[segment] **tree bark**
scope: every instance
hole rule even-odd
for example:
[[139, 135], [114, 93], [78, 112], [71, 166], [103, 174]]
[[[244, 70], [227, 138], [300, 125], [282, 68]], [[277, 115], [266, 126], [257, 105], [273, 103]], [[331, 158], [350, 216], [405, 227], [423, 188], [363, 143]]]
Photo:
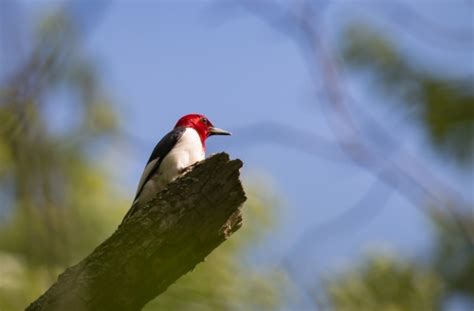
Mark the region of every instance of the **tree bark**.
[[242, 225], [241, 206], [246, 199], [239, 177], [239, 169], [242, 165], [241, 160], [230, 160], [227, 154], [221, 152], [191, 167], [188, 172], [171, 183], [150, 202], [124, 221], [114, 233], [81, 262], [65, 270], [54, 284], [40, 297], [28, 306], [26, 310], [139, 310], [149, 301], [163, 292], [180, 277], [191, 270]]

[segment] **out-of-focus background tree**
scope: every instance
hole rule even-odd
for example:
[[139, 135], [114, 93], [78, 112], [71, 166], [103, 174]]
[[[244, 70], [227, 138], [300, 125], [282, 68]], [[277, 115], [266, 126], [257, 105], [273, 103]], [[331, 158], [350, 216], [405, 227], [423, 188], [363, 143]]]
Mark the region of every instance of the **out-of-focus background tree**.
[[[110, 99], [101, 85], [93, 60], [81, 53], [79, 32], [75, 20], [64, 11], [43, 17], [36, 23], [23, 51], [18, 22], [18, 6], [2, 1], [1, 25], [2, 31], [2, 83], [0, 87], [0, 117], [1, 121], [0, 140], [0, 176], [2, 203], [0, 234], [0, 252], [2, 275], [0, 283], [0, 310], [18, 310], [23, 308], [43, 290], [56, 279], [58, 273], [88, 253], [107, 236], [120, 217], [120, 208], [124, 209], [127, 201], [117, 188], [109, 182], [104, 167], [90, 155], [91, 150], [100, 155], [100, 146], [116, 133], [119, 122]], [[54, 127], [52, 119], [62, 118], [58, 128]], [[68, 111], [60, 117], [61, 111]]]
[[474, 7], [470, 1], [380, 2], [286, 1], [166, 2], [34, 2], [0, 1], [0, 280], [0, 310], [21, 310], [52, 284], [59, 273], [85, 256], [114, 230], [127, 209], [140, 171], [154, 144], [182, 114], [195, 111], [207, 114], [216, 125], [233, 130], [233, 138], [209, 141], [209, 152], [224, 150], [245, 160], [244, 176], [249, 199], [244, 209], [244, 227], [195, 269], [146, 306], [146, 310], [467, 310], [474, 308]]

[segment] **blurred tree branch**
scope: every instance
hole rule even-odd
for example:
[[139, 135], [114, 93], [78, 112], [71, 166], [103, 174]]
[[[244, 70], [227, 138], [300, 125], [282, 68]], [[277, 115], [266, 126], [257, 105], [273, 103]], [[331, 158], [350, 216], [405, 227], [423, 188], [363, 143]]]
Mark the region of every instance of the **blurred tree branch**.
[[181, 276], [193, 269], [199, 263], [205, 260], [206, 256], [233, 233], [241, 227], [242, 221], [240, 207], [246, 198], [239, 179], [239, 168], [243, 165], [240, 160], [229, 160], [228, 154], [220, 153], [192, 167], [189, 172], [172, 183], [152, 201], [133, 216], [120, 225], [115, 233], [78, 264], [68, 269], [58, 277], [58, 281], [39, 298], [30, 305], [26, 310], [139, 310], [149, 301], [164, 291]]
[[[462, 219], [458, 218], [454, 206], [465, 206], [466, 204], [461, 194], [456, 191], [445, 182], [437, 178], [417, 159], [406, 151], [400, 151], [399, 142], [384, 126], [361, 108], [355, 105], [341, 75], [340, 62], [333, 56], [338, 54], [330, 49], [327, 41], [320, 29], [321, 25], [318, 19], [318, 7], [310, 1], [303, 1], [288, 5], [284, 5], [277, 1], [258, 2], [242, 0], [235, 2], [260, 18], [270, 26], [294, 41], [307, 64], [315, 86], [321, 85], [321, 90], [325, 97], [328, 122], [337, 138], [337, 142], [342, 150], [353, 163], [371, 173], [381, 182], [389, 186], [410, 201], [414, 206], [429, 216], [433, 210], [441, 208], [450, 215], [471, 245], [474, 245], [474, 236]], [[359, 123], [353, 115], [352, 109], [358, 109], [358, 112], [378, 135], [377, 139], [389, 142], [393, 146], [389, 152], [384, 152], [377, 142], [367, 141], [370, 136], [365, 135]], [[400, 161], [393, 160], [391, 153], [398, 149]]]
[[[118, 118], [109, 95], [102, 84], [95, 59], [81, 48], [86, 34], [84, 29], [85, 19], [91, 20], [90, 16], [76, 12], [72, 5], [66, 4], [47, 14], [30, 28], [22, 27], [28, 23], [22, 19], [22, 5], [12, 1], [6, 1], [1, 3], [0, 24], [0, 165], [0, 196], [5, 197], [5, 203], [0, 209], [5, 211], [6, 225], [1, 227], [0, 242], [0, 251], [10, 252], [25, 258], [29, 268], [35, 265], [47, 268], [51, 278], [56, 275], [57, 266], [67, 267], [75, 257], [90, 251], [89, 245], [96, 245], [103, 239], [100, 235], [108, 233], [103, 223], [98, 224], [97, 217], [83, 216], [90, 212], [96, 215], [104, 205], [99, 201], [107, 191], [114, 191], [106, 183], [107, 179], [103, 172], [90, 158], [91, 147], [102, 139], [117, 133]], [[68, 111], [67, 123], [53, 121], [60, 111]], [[117, 206], [120, 199], [119, 194], [106, 201], [112, 206]], [[86, 223], [89, 231], [85, 230], [78, 236], [74, 227], [83, 228]], [[84, 209], [91, 205], [95, 208]]]
[[[345, 82], [344, 56], [333, 49], [324, 29], [321, 13], [321, 2], [304, 1], [292, 2], [234, 0], [235, 9], [243, 8], [257, 16], [270, 27], [294, 42], [306, 64], [315, 88], [321, 96], [321, 101], [329, 124], [335, 135], [337, 144], [352, 163], [369, 172], [376, 178], [372, 187], [358, 204], [330, 223], [314, 225], [306, 231], [288, 251], [292, 258], [299, 258], [298, 253], [299, 246], [310, 239], [331, 236], [334, 231], [341, 231], [341, 226], [334, 226], [345, 221], [347, 215], [351, 215], [353, 210], [362, 211], [358, 208], [369, 208], [373, 205], [380, 210], [393, 189], [411, 202], [413, 206], [422, 212], [431, 220], [434, 213], [444, 215], [450, 219], [461, 240], [472, 248], [474, 244], [474, 233], [468, 221], [459, 214], [458, 210], [466, 207], [469, 203], [465, 201], [462, 194], [456, 190], [446, 181], [437, 178], [435, 173], [425, 166], [422, 160], [417, 158], [402, 148], [402, 142], [362, 106], [358, 105]], [[316, 299], [318, 295], [304, 286], [299, 287], [304, 296], [323, 308], [325, 303]], [[379, 184], [388, 186], [386, 194], [376, 199], [371, 198]], [[290, 256], [284, 256], [281, 263], [287, 271], [291, 271]], [[445, 96], [438, 103], [449, 104], [452, 98]], [[444, 113], [446, 106], [435, 111], [435, 118]], [[456, 40], [470, 42], [464, 37], [457, 37]], [[430, 125], [433, 118], [424, 120]], [[369, 63], [374, 61], [374, 57], [369, 56]], [[413, 103], [413, 98], [408, 98], [407, 103]], [[290, 146], [299, 144], [296, 139]], [[319, 145], [318, 140], [314, 140], [314, 145]], [[425, 102], [432, 99], [424, 97]], [[296, 285], [299, 281], [293, 278]], [[404, 72], [401, 67], [398, 72]], [[450, 109], [455, 104], [451, 102]], [[369, 198], [374, 202], [368, 203]]]

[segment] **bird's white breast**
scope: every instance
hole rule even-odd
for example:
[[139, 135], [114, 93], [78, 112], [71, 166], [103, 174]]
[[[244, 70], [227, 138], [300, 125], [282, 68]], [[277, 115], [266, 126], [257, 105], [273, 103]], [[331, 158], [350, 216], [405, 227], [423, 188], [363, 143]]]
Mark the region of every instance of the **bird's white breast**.
[[167, 183], [176, 177], [187, 167], [195, 163], [204, 159], [205, 157], [204, 151], [199, 134], [193, 128], [187, 128], [184, 132], [174, 148], [168, 153], [162, 161], [157, 175], [161, 175], [165, 182]]
[[[139, 198], [140, 202], [147, 202], [159, 191], [164, 188], [167, 184], [180, 175], [185, 168], [205, 158], [205, 154], [199, 134], [193, 128], [186, 128], [186, 129], [176, 144], [171, 150], [162, 160], [158, 170], [154, 176], [148, 181], [145, 184]], [[154, 165], [151, 161], [149, 165]]]

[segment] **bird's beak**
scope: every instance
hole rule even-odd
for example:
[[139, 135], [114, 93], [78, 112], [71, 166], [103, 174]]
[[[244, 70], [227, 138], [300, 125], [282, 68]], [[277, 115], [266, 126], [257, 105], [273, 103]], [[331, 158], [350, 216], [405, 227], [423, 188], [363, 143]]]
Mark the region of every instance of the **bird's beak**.
[[211, 127], [209, 130], [210, 135], [231, 135], [231, 133], [225, 130], [214, 127]]

